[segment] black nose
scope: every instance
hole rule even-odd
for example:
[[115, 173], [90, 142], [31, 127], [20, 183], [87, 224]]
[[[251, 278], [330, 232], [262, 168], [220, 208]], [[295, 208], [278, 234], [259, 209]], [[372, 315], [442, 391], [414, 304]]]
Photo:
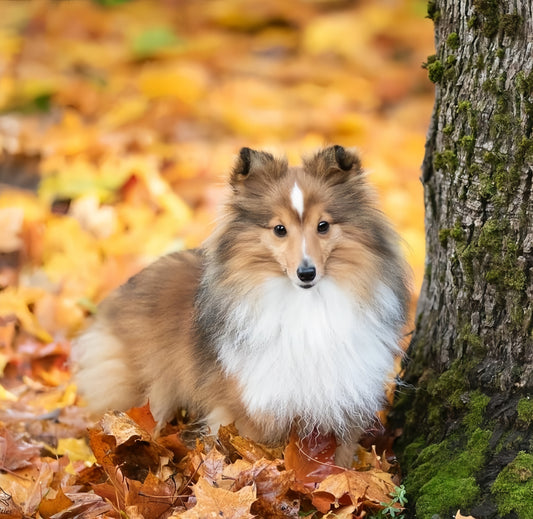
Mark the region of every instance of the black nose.
[[308, 282], [313, 281], [316, 275], [316, 270], [314, 266], [300, 266], [297, 270], [297, 275], [300, 280], [306, 282]]

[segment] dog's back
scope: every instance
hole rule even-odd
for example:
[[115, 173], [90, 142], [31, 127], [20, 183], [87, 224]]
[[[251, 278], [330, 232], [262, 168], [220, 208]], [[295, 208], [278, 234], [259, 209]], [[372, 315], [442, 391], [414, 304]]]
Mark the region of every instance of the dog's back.
[[[200, 251], [186, 251], [165, 256], [139, 273], [111, 294], [99, 307], [95, 323], [76, 341], [73, 351], [77, 384], [81, 394], [86, 395], [90, 409], [96, 412], [102, 412], [108, 409], [126, 409], [144, 404], [148, 398], [154, 407], [152, 411], [158, 420], [167, 420], [173, 417], [166, 410], [170, 408], [177, 410], [181, 406], [189, 403], [191, 390], [198, 379], [205, 376], [194, 359], [194, 326], [193, 321], [194, 301], [202, 271], [202, 256]], [[159, 402], [166, 403], [157, 408]]]

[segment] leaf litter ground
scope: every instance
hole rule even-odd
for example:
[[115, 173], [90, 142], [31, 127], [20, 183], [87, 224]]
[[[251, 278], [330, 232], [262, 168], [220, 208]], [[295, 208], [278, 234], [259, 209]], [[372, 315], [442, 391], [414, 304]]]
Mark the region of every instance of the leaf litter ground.
[[219, 186], [239, 146], [270, 147], [286, 153], [294, 164], [302, 153], [328, 143], [358, 146], [387, 213], [393, 218], [408, 245], [417, 285], [423, 272], [423, 207], [418, 175], [432, 103], [432, 89], [419, 65], [432, 53], [432, 27], [424, 18], [425, 1], [340, 3], [336, 2], [213, 0], [199, 4], [192, 1], [4, 1], [0, 23], [0, 370], [0, 516], [5, 517], [146, 517], [367, 517], [380, 514], [397, 484], [396, 467], [375, 453], [390, 447], [390, 437], [369, 436], [366, 450], [360, 449], [358, 470], [348, 471], [333, 466], [334, 438], [292, 439], [284, 449], [274, 450], [252, 443], [228, 426], [215, 438], [196, 440], [190, 423], [171, 424], [154, 439], [152, 418], [147, 408], [108, 414], [96, 422], [88, 416], [76, 393], [69, 370], [70, 340], [83, 328], [101, 299], [111, 290], [160, 254], [198, 245], [209, 233], [222, 192]]

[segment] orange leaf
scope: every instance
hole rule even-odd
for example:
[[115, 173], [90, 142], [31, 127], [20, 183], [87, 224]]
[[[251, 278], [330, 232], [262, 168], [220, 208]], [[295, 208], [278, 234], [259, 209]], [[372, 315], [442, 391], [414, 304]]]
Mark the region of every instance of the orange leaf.
[[[329, 509], [331, 505], [346, 504], [352, 503], [357, 506], [361, 501], [370, 502], [377, 505], [381, 503], [390, 501], [390, 493], [393, 492], [395, 485], [393, 484], [391, 475], [377, 470], [372, 470], [363, 472], [359, 472], [351, 470], [345, 470], [341, 473], [333, 474], [324, 479], [313, 494], [312, 501], [319, 511], [326, 513]], [[349, 499], [348, 503], [344, 502]]]
[[342, 473], [344, 469], [335, 465], [334, 462], [337, 444], [333, 435], [322, 435], [314, 433], [303, 439], [299, 439], [294, 432], [291, 435], [290, 441], [285, 450], [284, 457], [286, 470], [293, 470], [297, 484], [295, 489], [305, 493], [310, 490], [314, 490], [319, 482], [328, 476], [335, 474]]
[[56, 494], [53, 499], [43, 499], [40, 504], [38, 509], [40, 514], [46, 519], [49, 519], [51, 516], [68, 508], [73, 504], [73, 501], [66, 496], [60, 486]]
[[132, 408], [125, 413], [133, 420], [143, 429], [150, 434], [153, 434], [155, 428], [157, 424], [153, 417], [148, 402], [144, 406]]

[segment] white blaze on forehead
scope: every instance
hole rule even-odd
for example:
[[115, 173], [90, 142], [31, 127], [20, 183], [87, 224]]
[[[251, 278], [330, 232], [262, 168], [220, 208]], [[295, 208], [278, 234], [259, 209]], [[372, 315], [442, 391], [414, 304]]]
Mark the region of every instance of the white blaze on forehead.
[[291, 202], [293, 207], [300, 217], [301, 218], [303, 217], [304, 207], [304, 201], [303, 194], [296, 181], [291, 192]]

